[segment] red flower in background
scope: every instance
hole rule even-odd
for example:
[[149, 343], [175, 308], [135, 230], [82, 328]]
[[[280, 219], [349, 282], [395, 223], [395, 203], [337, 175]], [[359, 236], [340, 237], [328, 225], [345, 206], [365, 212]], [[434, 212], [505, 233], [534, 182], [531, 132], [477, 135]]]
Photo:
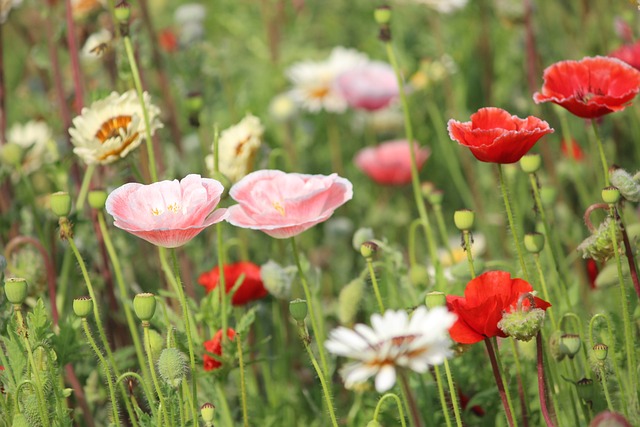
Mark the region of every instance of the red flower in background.
[[584, 153], [583, 151], [575, 139], [572, 139], [570, 144], [567, 140], [563, 140], [561, 144], [561, 151], [564, 157], [568, 158], [572, 158], [577, 161], [582, 161], [584, 157]]
[[[502, 318], [504, 313], [514, 311], [521, 294], [533, 292], [532, 286], [527, 282], [518, 278], [512, 279], [510, 273], [502, 271], [489, 271], [472, 280], [467, 284], [464, 297], [447, 295], [447, 306], [450, 312], [454, 313], [459, 317], [450, 329], [451, 338], [458, 343], [471, 344], [478, 342], [490, 337], [506, 337], [503, 331], [498, 328], [498, 323]], [[546, 310], [551, 304], [539, 298], [534, 297], [536, 308]], [[529, 302], [526, 298], [521, 304], [525, 307], [529, 306]]]
[[[244, 275], [244, 279], [232, 297], [232, 304], [237, 306], [246, 304], [251, 301], [263, 298], [269, 293], [265, 288], [261, 279], [259, 266], [250, 262], [238, 262], [231, 264], [224, 265], [225, 286], [227, 295], [232, 290], [241, 275]], [[201, 274], [198, 279], [198, 283], [206, 288], [207, 293], [211, 292], [218, 286], [219, 280], [219, 268], [216, 266], [210, 271]]]
[[[206, 351], [210, 353], [214, 354], [218, 356], [222, 356], [222, 335], [223, 331], [220, 328], [216, 333], [212, 339], [204, 342], [203, 344]], [[203, 362], [205, 371], [210, 371], [219, 368], [222, 364], [221, 362], [210, 356], [205, 353], [203, 357]], [[231, 328], [227, 328], [227, 336], [229, 340], [233, 340], [236, 336], [236, 332]]]
[[640, 41], [633, 44], [626, 44], [621, 46], [617, 49], [609, 54], [608, 56], [619, 59], [637, 69], [640, 69]]
[[553, 102], [565, 108], [576, 116], [588, 119], [597, 118], [615, 111], [620, 111], [627, 107], [640, 90], [640, 72], [629, 65], [617, 59], [597, 56], [599, 57], [586, 57], [579, 61], [564, 61], [558, 62], [546, 68], [544, 72], [544, 83], [540, 92], [536, 92], [533, 98], [536, 103]]
[[[410, 151], [408, 140], [396, 140], [383, 143], [376, 147], [368, 147], [363, 149], [358, 152], [354, 160], [357, 167], [373, 180], [379, 184], [392, 185], [402, 185], [411, 183], [411, 174]], [[430, 154], [430, 150], [426, 147], [420, 147], [417, 143], [413, 143], [417, 166], [419, 170], [426, 161]]]
[[554, 132], [547, 122], [532, 116], [523, 119], [511, 115], [503, 109], [492, 107], [486, 107], [471, 115], [471, 121], [463, 123], [451, 119], [448, 123], [448, 127], [450, 138], [469, 148], [474, 156], [479, 160], [485, 162], [504, 164], [517, 162], [525, 155], [542, 136]]
[[177, 51], [179, 46], [177, 37], [175, 33], [169, 28], [165, 28], [159, 32], [158, 37], [158, 41], [163, 50], [169, 53]]

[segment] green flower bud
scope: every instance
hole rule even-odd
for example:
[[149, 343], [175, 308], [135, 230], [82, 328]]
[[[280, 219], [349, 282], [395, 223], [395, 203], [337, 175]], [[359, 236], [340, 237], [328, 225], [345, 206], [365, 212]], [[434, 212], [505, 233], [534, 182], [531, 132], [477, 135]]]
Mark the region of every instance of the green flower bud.
[[24, 155], [24, 151], [22, 147], [17, 144], [13, 143], [6, 143], [1, 147], [0, 154], [0, 160], [7, 165], [14, 167], [18, 167], [21, 163]]
[[522, 157], [520, 161], [520, 165], [522, 169], [525, 173], [534, 173], [538, 171], [541, 165], [541, 159], [540, 155], [536, 154], [527, 154]]
[[616, 187], [610, 186], [611, 187], [607, 187], [602, 190], [601, 195], [603, 201], [608, 204], [614, 204], [618, 202], [621, 196], [620, 192]]
[[354, 323], [361, 302], [364, 294], [365, 284], [363, 280], [357, 277], [341, 289], [338, 299], [338, 317], [342, 325], [349, 325]]
[[66, 192], [57, 192], [50, 195], [50, 203], [51, 209], [56, 216], [60, 217], [64, 217], [68, 216], [71, 210], [71, 200], [70, 195]]
[[413, 286], [418, 287], [425, 287], [429, 282], [429, 274], [428, 270], [425, 266], [416, 264], [410, 268], [408, 273], [410, 282]]
[[582, 344], [581, 340], [579, 335], [575, 334], [565, 334], [560, 337], [560, 351], [571, 359], [579, 352]]
[[73, 300], [73, 310], [76, 316], [83, 319], [87, 317], [92, 313], [93, 309], [93, 302], [90, 296], [81, 296]]
[[593, 401], [594, 391], [593, 380], [587, 378], [583, 378], [576, 383], [576, 389], [579, 397], [583, 400], [588, 403]]
[[134, 298], [133, 304], [136, 315], [142, 322], [149, 322], [153, 316], [155, 312], [156, 306], [156, 301], [154, 293], [139, 293]]
[[186, 102], [186, 106], [187, 110], [190, 115], [194, 114], [198, 114], [202, 111], [204, 104], [204, 100], [201, 92], [191, 92], [187, 94]]
[[127, 24], [129, 21], [131, 13], [130, 6], [127, 2], [123, 0], [115, 6], [114, 15], [119, 24]]
[[390, 6], [386, 5], [382, 6], [380, 6], [375, 9], [374, 14], [374, 18], [377, 24], [381, 25], [385, 25], [389, 23], [391, 19], [391, 10]]
[[374, 254], [378, 251], [379, 247], [377, 244], [372, 241], [367, 241], [362, 244], [360, 248], [361, 255], [365, 258], [372, 258]]
[[158, 372], [164, 381], [171, 386], [175, 388], [179, 387], [182, 381], [186, 376], [188, 370], [185, 356], [181, 351], [176, 348], [166, 348], [161, 353], [157, 363]]
[[298, 322], [303, 322], [306, 317], [308, 312], [308, 308], [306, 300], [300, 299], [295, 299], [297, 300], [290, 301], [289, 308], [290, 313], [293, 318]]
[[156, 330], [149, 328], [148, 337], [149, 339], [147, 343], [145, 336], [145, 349], [149, 348], [152, 360], [157, 361], [164, 347], [164, 339]]
[[444, 196], [444, 192], [440, 190], [435, 190], [430, 193], [430, 194], [427, 198], [427, 199], [431, 205], [435, 206], [439, 206], [442, 204]]
[[593, 347], [593, 353], [597, 360], [602, 361], [606, 360], [606, 359], [608, 355], [608, 347], [606, 344], [600, 343], [599, 344], [595, 344]]
[[28, 288], [26, 280], [23, 278], [9, 278], [4, 281], [5, 292], [7, 299], [11, 304], [16, 305], [22, 305], [27, 296]]
[[561, 361], [564, 359], [565, 355], [561, 350], [560, 342], [561, 338], [564, 334], [562, 331], [558, 330], [553, 332], [549, 339], [549, 349], [552, 356], [556, 361]]
[[619, 168], [610, 172], [610, 177], [611, 185], [615, 187], [619, 190], [622, 197], [632, 202], [640, 202], [640, 183], [633, 178], [628, 172], [623, 169]]
[[102, 190], [95, 190], [88, 193], [88, 202], [90, 207], [94, 209], [99, 210], [103, 209], [105, 205], [107, 197], [108, 196], [106, 192]]
[[446, 295], [442, 292], [433, 291], [435, 292], [430, 292], [426, 294], [425, 301], [425, 305], [430, 309], [436, 307], [441, 307], [446, 306]]
[[529, 233], [524, 236], [524, 245], [526, 249], [529, 253], [537, 254], [541, 252], [544, 248], [545, 242], [545, 238], [543, 234], [537, 233]]
[[352, 245], [355, 251], [360, 251], [361, 246], [364, 242], [373, 240], [375, 237], [372, 228], [359, 228], [354, 234], [352, 240]]
[[372, 420], [367, 423], [366, 427], [381, 427], [381, 424], [376, 420]]
[[209, 423], [213, 422], [214, 416], [215, 406], [210, 403], [206, 403], [201, 406], [200, 410], [201, 416], [203, 420], [205, 423]]
[[466, 209], [463, 209], [455, 211], [454, 216], [454, 221], [456, 228], [462, 231], [467, 231], [473, 228], [474, 223], [475, 219], [475, 214], [472, 210]]

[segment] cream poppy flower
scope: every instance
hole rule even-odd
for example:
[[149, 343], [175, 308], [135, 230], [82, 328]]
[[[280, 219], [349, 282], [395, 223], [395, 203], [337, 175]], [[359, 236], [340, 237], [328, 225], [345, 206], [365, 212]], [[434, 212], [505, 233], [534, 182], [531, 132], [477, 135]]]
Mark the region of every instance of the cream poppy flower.
[[8, 132], [7, 137], [8, 142], [20, 146], [24, 152], [21, 168], [23, 173], [28, 175], [38, 170], [45, 164], [52, 163], [58, 160], [59, 154], [53, 136], [51, 128], [45, 122], [32, 120], [22, 124], [17, 123], [11, 126]]
[[[82, 114], [73, 119], [73, 127], [69, 129], [72, 142], [75, 147], [73, 151], [88, 164], [108, 164], [124, 157], [131, 151], [140, 145], [145, 136], [145, 127], [142, 110], [136, 92], [131, 90], [121, 95], [113, 91], [107, 98], [93, 102], [89, 108], [83, 108]], [[151, 103], [150, 96], [146, 91], [143, 97], [148, 112], [152, 136], [156, 129], [163, 127], [158, 117], [160, 112], [159, 108]]]

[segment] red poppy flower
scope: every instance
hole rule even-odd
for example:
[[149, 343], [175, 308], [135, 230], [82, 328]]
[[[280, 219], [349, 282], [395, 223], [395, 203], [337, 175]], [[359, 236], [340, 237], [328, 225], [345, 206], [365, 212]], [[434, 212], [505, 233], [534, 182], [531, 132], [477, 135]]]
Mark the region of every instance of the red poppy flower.
[[[241, 275], [244, 275], [244, 279], [235, 292], [232, 297], [232, 304], [237, 306], [246, 304], [251, 301], [259, 299], [267, 296], [268, 292], [264, 286], [260, 274], [260, 267], [250, 262], [239, 262], [231, 264], [224, 265], [224, 270], [226, 293], [231, 292]], [[216, 266], [210, 271], [201, 274], [198, 279], [198, 283], [206, 288], [207, 293], [211, 292], [218, 286], [219, 280], [219, 268]]]
[[[216, 333], [212, 339], [204, 342], [204, 347], [207, 352], [214, 354], [218, 356], [222, 356], [222, 329], [219, 329]], [[209, 355], [204, 354], [203, 358], [203, 362], [205, 371], [210, 371], [218, 368], [223, 364], [219, 361]], [[233, 340], [236, 336], [236, 332], [231, 328], [227, 328], [227, 336], [229, 340]]]
[[575, 139], [571, 139], [571, 145], [567, 140], [563, 140], [561, 144], [561, 151], [564, 157], [573, 159], [579, 162], [584, 159], [584, 153]]
[[619, 59], [637, 69], [640, 69], [640, 41], [633, 44], [627, 44], [623, 45], [616, 50], [610, 53], [608, 56]]
[[171, 29], [167, 28], [160, 31], [158, 37], [158, 41], [163, 50], [169, 53], [174, 52], [178, 50], [178, 41], [177, 37]]
[[617, 59], [597, 56], [599, 57], [586, 57], [579, 61], [564, 61], [558, 62], [546, 68], [544, 72], [544, 83], [540, 92], [536, 92], [533, 98], [536, 103], [546, 102], [550, 101], [562, 106], [578, 117], [589, 119], [600, 117], [611, 112], [623, 110], [640, 91], [640, 72], [629, 65]]
[[[449, 311], [454, 313], [459, 317], [450, 330], [451, 338], [458, 343], [473, 344], [489, 337], [506, 337], [503, 331], [498, 328], [498, 323], [502, 318], [504, 313], [514, 311], [521, 294], [533, 292], [532, 286], [527, 282], [518, 278], [511, 279], [510, 273], [502, 271], [489, 271], [472, 280], [467, 284], [464, 297], [447, 295], [447, 304]], [[534, 297], [536, 308], [546, 310], [551, 304], [539, 298]], [[529, 306], [529, 302], [527, 298], [521, 303], [525, 307]]]
[[543, 135], [555, 132], [547, 122], [532, 116], [523, 119], [511, 115], [503, 109], [492, 107], [486, 107], [471, 115], [471, 121], [463, 123], [451, 119], [448, 123], [448, 127], [450, 138], [469, 148], [474, 156], [479, 160], [485, 162], [505, 164], [519, 161]]

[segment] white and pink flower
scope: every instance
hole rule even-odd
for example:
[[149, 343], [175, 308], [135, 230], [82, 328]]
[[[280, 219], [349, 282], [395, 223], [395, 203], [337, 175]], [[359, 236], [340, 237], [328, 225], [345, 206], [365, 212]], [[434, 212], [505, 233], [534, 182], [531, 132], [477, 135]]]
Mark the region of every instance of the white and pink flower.
[[351, 108], [371, 111], [375, 111], [387, 107], [398, 97], [399, 89], [396, 76], [391, 66], [386, 63], [375, 61], [370, 61], [342, 73], [337, 79], [336, 83], [338, 88]]

